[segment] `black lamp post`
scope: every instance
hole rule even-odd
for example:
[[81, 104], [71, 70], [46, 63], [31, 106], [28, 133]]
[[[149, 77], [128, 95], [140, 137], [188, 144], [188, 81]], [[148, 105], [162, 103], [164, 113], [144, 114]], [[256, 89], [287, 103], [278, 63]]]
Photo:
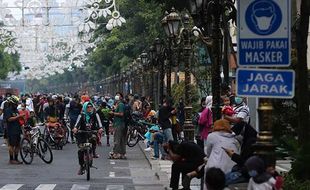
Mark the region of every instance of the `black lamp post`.
[[[164, 91], [164, 86], [165, 68], [165, 64], [163, 59], [164, 55], [163, 45], [159, 38], [156, 38], [154, 43], [156, 51], [157, 58], [156, 60], [159, 72], [159, 90], [160, 88], [159, 97], [159, 103], [161, 104], [163, 103]], [[168, 87], [171, 82], [169, 84], [168, 76], [169, 70], [168, 68], [167, 74], [167, 90], [169, 88]], [[167, 91], [168, 96], [169, 95], [168, 90]], [[171, 71], [170, 72], [171, 74]]]
[[[172, 8], [171, 13], [165, 16], [162, 20], [162, 24], [166, 32], [169, 31], [169, 50], [168, 54], [170, 62], [169, 67], [167, 73], [170, 73], [169, 77], [171, 81], [171, 70], [172, 61], [171, 57], [173, 53], [174, 46], [178, 46], [182, 53], [182, 57], [184, 61], [185, 79], [185, 92], [184, 96], [185, 104], [185, 122], [183, 127], [184, 135], [185, 140], [192, 141], [194, 140], [194, 127], [192, 123], [192, 109], [191, 102], [189, 94], [190, 93], [191, 73], [190, 68], [192, 45], [190, 39], [191, 31], [189, 27], [189, 17], [186, 13], [183, 20], [183, 26], [180, 30], [181, 18], [174, 8]], [[167, 87], [168, 88], [169, 84]]]
[[[235, 17], [236, 9], [232, 0], [221, 0], [223, 1], [215, 0], [189, 0], [189, 9], [193, 18], [195, 23], [199, 28], [195, 27], [195, 32], [201, 33], [203, 41], [206, 43], [211, 50], [212, 70], [212, 85], [213, 107], [212, 109], [213, 113], [213, 119], [216, 120], [221, 118], [220, 98], [221, 96], [221, 79], [220, 75], [221, 71], [222, 56], [223, 36], [221, 31], [223, 22], [224, 24]], [[229, 71], [224, 67], [226, 72]], [[226, 73], [223, 74], [227, 77]]]
[[147, 55], [148, 56], [146, 52], [142, 52], [140, 56], [141, 61], [142, 73], [141, 72], [142, 78], [142, 95], [145, 96], [148, 91], [148, 74], [144, 74], [143, 71], [143, 70], [147, 72], [148, 72], [148, 59]]
[[131, 73], [130, 69], [127, 68], [126, 70], [127, 82], [127, 94], [130, 94], [131, 92]]
[[167, 52], [168, 60], [166, 72], [167, 73], [166, 78], [167, 76], [167, 95], [170, 96], [171, 96], [171, 76], [173, 61], [172, 57], [173, 55], [173, 42], [176, 38], [178, 35], [181, 19], [179, 15], [175, 10], [176, 9], [172, 8], [170, 13], [166, 12], [164, 17], [161, 22], [166, 34], [168, 37], [168, 47]]
[[148, 55], [149, 55], [150, 64], [151, 78], [151, 86], [149, 94], [152, 98], [154, 102], [155, 108], [157, 108], [158, 102], [156, 98], [157, 98], [157, 87], [159, 86], [155, 85], [155, 76], [156, 60], [156, 49], [153, 45], [151, 46], [150, 46]]

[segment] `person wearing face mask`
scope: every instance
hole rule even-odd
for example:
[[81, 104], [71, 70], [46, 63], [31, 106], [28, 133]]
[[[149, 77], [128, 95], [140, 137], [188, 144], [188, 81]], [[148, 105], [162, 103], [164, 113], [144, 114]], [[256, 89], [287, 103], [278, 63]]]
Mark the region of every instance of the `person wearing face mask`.
[[26, 109], [26, 105], [23, 103], [22, 103], [19, 110], [18, 111], [20, 115], [25, 115], [25, 117], [20, 118], [19, 121], [20, 125], [23, 127], [26, 125], [30, 116], [30, 113], [28, 109]]
[[229, 121], [234, 124], [242, 123], [250, 123], [250, 112], [249, 108], [246, 104], [244, 100], [244, 98], [236, 96], [234, 99], [235, 105], [233, 109], [234, 113], [236, 113], [231, 116], [227, 115], [224, 114], [224, 119], [228, 120]]
[[[90, 102], [85, 102], [83, 105], [82, 112], [78, 117], [75, 125], [72, 131], [75, 135], [76, 133], [77, 144], [80, 148], [82, 144], [86, 142], [86, 141], [88, 137], [91, 144], [92, 144], [92, 148], [93, 158], [99, 158], [99, 156], [96, 152], [96, 146], [97, 144], [96, 139], [97, 141], [97, 136], [103, 132], [103, 128], [100, 117], [96, 112], [94, 105]], [[83, 175], [85, 170], [84, 163], [84, 150], [80, 149], [78, 151], [78, 157], [80, 168], [78, 172], [78, 175]], [[78, 133], [77, 134], [78, 130], [98, 130], [98, 134], [91, 134], [91, 137], [87, 136], [90, 134], [82, 133]]]
[[113, 125], [114, 129], [114, 143], [113, 152], [110, 153], [110, 159], [126, 159], [126, 142], [127, 128], [125, 122], [124, 114], [125, 110], [125, 106], [122, 100], [124, 98], [123, 97], [122, 93], [117, 93], [115, 97], [115, 110], [111, 112], [110, 113], [112, 117], [114, 117]]
[[246, 161], [245, 165], [248, 171], [248, 175], [251, 177], [249, 181], [247, 189], [250, 190], [278, 190], [277, 186], [276, 185], [276, 179], [272, 177], [272, 175], [266, 171], [266, 169], [265, 164], [263, 160], [257, 156], [252, 156]]

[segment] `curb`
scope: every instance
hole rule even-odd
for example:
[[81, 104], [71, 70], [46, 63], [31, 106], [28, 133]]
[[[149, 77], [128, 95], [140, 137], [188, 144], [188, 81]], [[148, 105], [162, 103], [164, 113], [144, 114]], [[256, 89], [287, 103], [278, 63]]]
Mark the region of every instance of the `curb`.
[[155, 174], [154, 174], [157, 179], [161, 182], [162, 182], [161, 184], [163, 185], [165, 190], [169, 190], [170, 189], [169, 186], [169, 181], [170, 177], [164, 172], [160, 170], [159, 164], [158, 162], [158, 166], [156, 166], [157, 164], [156, 165], [152, 163], [152, 160], [151, 162], [150, 158], [146, 152], [145, 152], [143, 147], [141, 147], [145, 144], [141, 141], [142, 142], [138, 142], [138, 145], [143, 154], [152, 170], [154, 170]]

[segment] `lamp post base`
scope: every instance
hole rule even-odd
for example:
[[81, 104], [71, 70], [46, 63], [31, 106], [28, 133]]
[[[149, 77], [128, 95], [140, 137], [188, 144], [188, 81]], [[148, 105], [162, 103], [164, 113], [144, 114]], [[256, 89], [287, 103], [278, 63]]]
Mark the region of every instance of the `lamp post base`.
[[257, 143], [254, 144], [255, 154], [259, 156], [264, 160], [268, 167], [269, 166], [275, 166], [276, 159], [275, 156], [275, 146], [273, 143], [273, 138], [271, 130], [272, 130], [272, 113], [273, 109], [272, 104], [270, 99], [265, 99], [261, 98], [258, 110], [259, 114], [259, 125], [260, 131], [258, 136]]
[[192, 108], [191, 106], [187, 106], [184, 108], [185, 114], [185, 121], [183, 127], [184, 137], [185, 141], [194, 141], [195, 131], [194, 126], [192, 122]]

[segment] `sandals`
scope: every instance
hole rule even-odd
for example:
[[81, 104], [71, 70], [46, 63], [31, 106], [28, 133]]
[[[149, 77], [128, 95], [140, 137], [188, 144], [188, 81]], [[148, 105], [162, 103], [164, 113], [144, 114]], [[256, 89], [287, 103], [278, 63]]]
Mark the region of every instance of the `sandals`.
[[121, 155], [119, 154], [110, 154], [109, 159], [121, 159]]
[[124, 155], [118, 154], [110, 154], [109, 159], [126, 159], [128, 158]]

